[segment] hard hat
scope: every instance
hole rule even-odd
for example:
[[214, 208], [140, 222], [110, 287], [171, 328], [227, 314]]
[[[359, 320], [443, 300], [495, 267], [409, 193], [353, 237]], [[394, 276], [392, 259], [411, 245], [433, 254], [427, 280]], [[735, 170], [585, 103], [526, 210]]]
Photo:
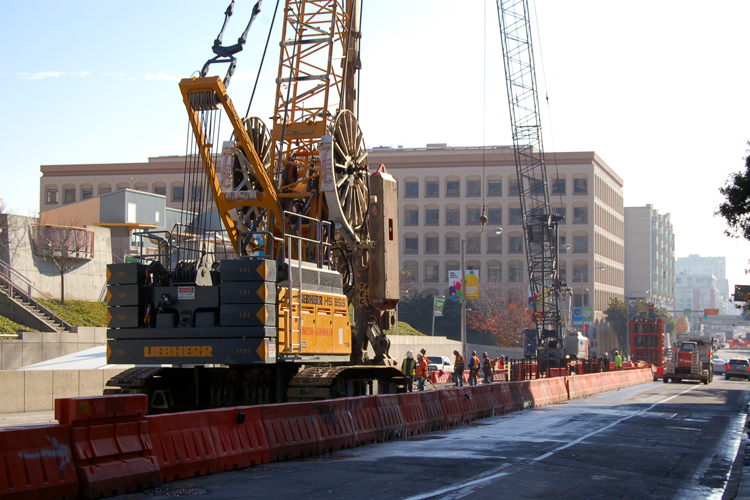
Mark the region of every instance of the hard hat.
[[406, 354], [407, 358], [413, 358], [413, 354], [411, 350], [407, 351]]
[[424, 356], [420, 353], [418, 353], [417, 357], [418, 359], [422, 359], [423, 357]]
[[456, 355], [457, 355], [460, 353], [456, 350], [455, 350], [452, 352]]
[[484, 357], [488, 357], [488, 353], [486, 352], [484, 352], [483, 355]]
[[477, 354], [476, 351], [472, 351], [472, 355], [476, 355]]
[[427, 353], [425, 352], [427, 351], [423, 348], [419, 351], [423, 354]]

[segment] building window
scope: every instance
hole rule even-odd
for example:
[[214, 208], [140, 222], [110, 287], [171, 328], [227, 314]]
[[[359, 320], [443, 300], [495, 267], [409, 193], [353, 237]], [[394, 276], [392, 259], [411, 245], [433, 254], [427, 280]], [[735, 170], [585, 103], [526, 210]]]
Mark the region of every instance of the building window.
[[418, 225], [418, 209], [405, 209], [405, 226], [413, 226]]
[[467, 208], [466, 212], [467, 214], [466, 225], [479, 225], [480, 221], [481, 209], [477, 208]]
[[424, 254], [439, 254], [439, 237], [435, 236], [430, 236], [425, 238], [425, 247]]
[[509, 224], [523, 224], [522, 208], [509, 208]]
[[162, 195], [166, 196], [166, 186], [154, 186], [153, 191], [154, 189], [154, 194]]
[[559, 248], [559, 253], [563, 254], [567, 253], [567, 250], [562, 247], [566, 244], [566, 236], [559, 236], [558, 240]]
[[552, 186], [552, 194], [557, 195], [566, 195], [566, 184], [565, 179], [554, 179]]
[[502, 253], [502, 236], [488, 236], [487, 240], [488, 246], [487, 253], [492, 254], [498, 254]]
[[589, 278], [590, 270], [587, 274], [588, 269], [588, 265], [573, 265], [573, 281], [580, 283], [582, 282], [587, 283], [589, 282]]
[[588, 211], [587, 207], [574, 207], [574, 215], [573, 224], [584, 224], [588, 223]]
[[529, 178], [530, 190], [531, 194], [539, 196], [544, 194], [544, 182], [538, 179]]
[[518, 264], [512, 264], [508, 266], [509, 276], [509, 282], [515, 283], [519, 283], [523, 282], [523, 269], [522, 265]]
[[191, 199], [194, 201], [202, 201], [203, 197], [203, 186], [197, 185], [199, 186], [192, 186], [191, 189]]
[[93, 188], [82, 188], [82, 199], [89, 199], [93, 197]]
[[439, 181], [425, 181], [425, 197], [439, 197]]
[[560, 264], [559, 271], [559, 279], [562, 281], [566, 281], [566, 267], [564, 264]]
[[573, 186], [573, 195], [584, 195], [588, 194], [587, 182], [587, 178], [575, 178]]
[[106, 194], [111, 193], [111, 187], [100, 187], [98, 192], [99, 194], [99, 196]]
[[411, 278], [418, 281], [418, 264], [405, 264], [404, 266], [404, 270], [409, 276]]
[[488, 196], [502, 196], [502, 180], [488, 180]]
[[488, 265], [488, 282], [502, 282], [502, 265]]
[[587, 234], [582, 236], [573, 236], [573, 253], [588, 253], [588, 238]]
[[460, 225], [460, 209], [446, 209], [446, 220], [445, 225], [449, 226], [456, 225]]
[[425, 264], [425, 281], [430, 283], [439, 282], [439, 266], [436, 264]]
[[425, 225], [439, 225], [439, 209], [425, 209]]
[[64, 191], [64, 203], [71, 203], [75, 202], [76, 196], [76, 189], [74, 188], [65, 188]]
[[520, 194], [519, 185], [519, 183], [517, 179], [511, 179], [509, 183], [509, 196], [518, 195]]
[[563, 217], [559, 220], [558, 224], [565, 224], [566, 211], [566, 207], [553, 207], [552, 212], [553, 210], [553, 214], [557, 215], [561, 217]]
[[46, 194], [46, 204], [57, 204], [58, 202], [58, 190], [56, 189], [47, 189]]
[[466, 254], [481, 254], [481, 239], [479, 235], [477, 235], [467, 239], [466, 246]]
[[418, 237], [405, 237], [405, 247], [404, 254], [418, 254]]
[[510, 236], [508, 239], [508, 253], [523, 253], [523, 236]]
[[481, 196], [481, 180], [467, 180], [466, 186], [467, 190], [466, 197], [477, 197]]
[[460, 197], [460, 181], [446, 181], [446, 197]]
[[487, 212], [488, 222], [490, 224], [498, 224], [498, 225], [502, 224], [502, 208], [489, 208]]
[[412, 197], [419, 197], [419, 181], [405, 181], [405, 197], [409, 198]]
[[172, 201], [183, 201], [184, 193], [184, 187], [182, 186], [172, 186]]
[[460, 253], [459, 244], [460, 246], [460, 241], [459, 237], [455, 236], [446, 236], [446, 247], [445, 254], [456, 254]]

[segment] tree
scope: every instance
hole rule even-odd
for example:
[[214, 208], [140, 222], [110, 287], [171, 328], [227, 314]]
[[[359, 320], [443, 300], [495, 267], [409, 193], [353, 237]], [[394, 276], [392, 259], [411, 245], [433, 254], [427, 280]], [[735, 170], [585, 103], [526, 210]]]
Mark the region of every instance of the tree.
[[83, 228], [72, 226], [44, 225], [39, 224], [32, 226], [32, 238], [35, 254], [39, 257], [52, 262], [60, 274], [61, 282], [61, 304], [64, 304], [65, 280], [65, 274], [71, 270], [82, 265], [84, 261], [92, 259], [94, 254], [94, 238], [93, 231]]
[[497, 344], [503, 347], [523, 347], [523, 329], [534, 328], [533, 311], [528, 305], [528, 299], [524, 288], [514, 287], [507, 284], [490, 282], [483, 284], [480, 288], [480, 298], [471, 300], [471, 311], [467, 313], [467, 326], [479, 332], [491, 335]]
[[718, 190], [724, 197], [726, 201], [720, 205], [715, 215], [720, 215], [725, 219], [729, 227], [725, 232], [728, 236], [750, 240], [750, 155], [744, 158], [745, 164], [745, 171], [731, 174], [725, 185]]
[[400, 299], [403, 300], [410, 300], [416, 297], [420, 293], [421, 283], [408, 271], [402, 267], [399, 273]]
[[683, 334], [687, 331], [688, 327], [686, 318], [682, 315], [680, 315], [675, 322], [675, 330], [676, 334]]

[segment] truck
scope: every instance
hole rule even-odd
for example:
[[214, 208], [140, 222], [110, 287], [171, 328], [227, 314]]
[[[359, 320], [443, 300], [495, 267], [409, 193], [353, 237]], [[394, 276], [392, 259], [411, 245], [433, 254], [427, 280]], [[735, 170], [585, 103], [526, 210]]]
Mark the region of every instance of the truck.
[[712, 349], [713, 339], [708, 337], [698, 337], [680, 336], [677, 340], [668, 358], [662, 377], [663, 382], [689, 380], [697, 380], [706, 384], [713, 381], [713, 368]]

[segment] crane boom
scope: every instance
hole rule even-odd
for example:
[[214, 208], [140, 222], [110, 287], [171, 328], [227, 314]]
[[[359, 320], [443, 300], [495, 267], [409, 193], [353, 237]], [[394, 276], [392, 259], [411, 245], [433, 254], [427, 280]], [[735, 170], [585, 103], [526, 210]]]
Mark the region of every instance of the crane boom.
[[558, 221], [562, 218], [551, 213], [548, 180], [544, 154], [528, 0], [497, 0], [508, 100], [510, 112], [519, 196], [522, 210], [530, 290], [534, 306], [534, 319], [536, 324], [535, 355], [542, 358], [559, 358], [562, 346], [560, 292], [557, 235]]

